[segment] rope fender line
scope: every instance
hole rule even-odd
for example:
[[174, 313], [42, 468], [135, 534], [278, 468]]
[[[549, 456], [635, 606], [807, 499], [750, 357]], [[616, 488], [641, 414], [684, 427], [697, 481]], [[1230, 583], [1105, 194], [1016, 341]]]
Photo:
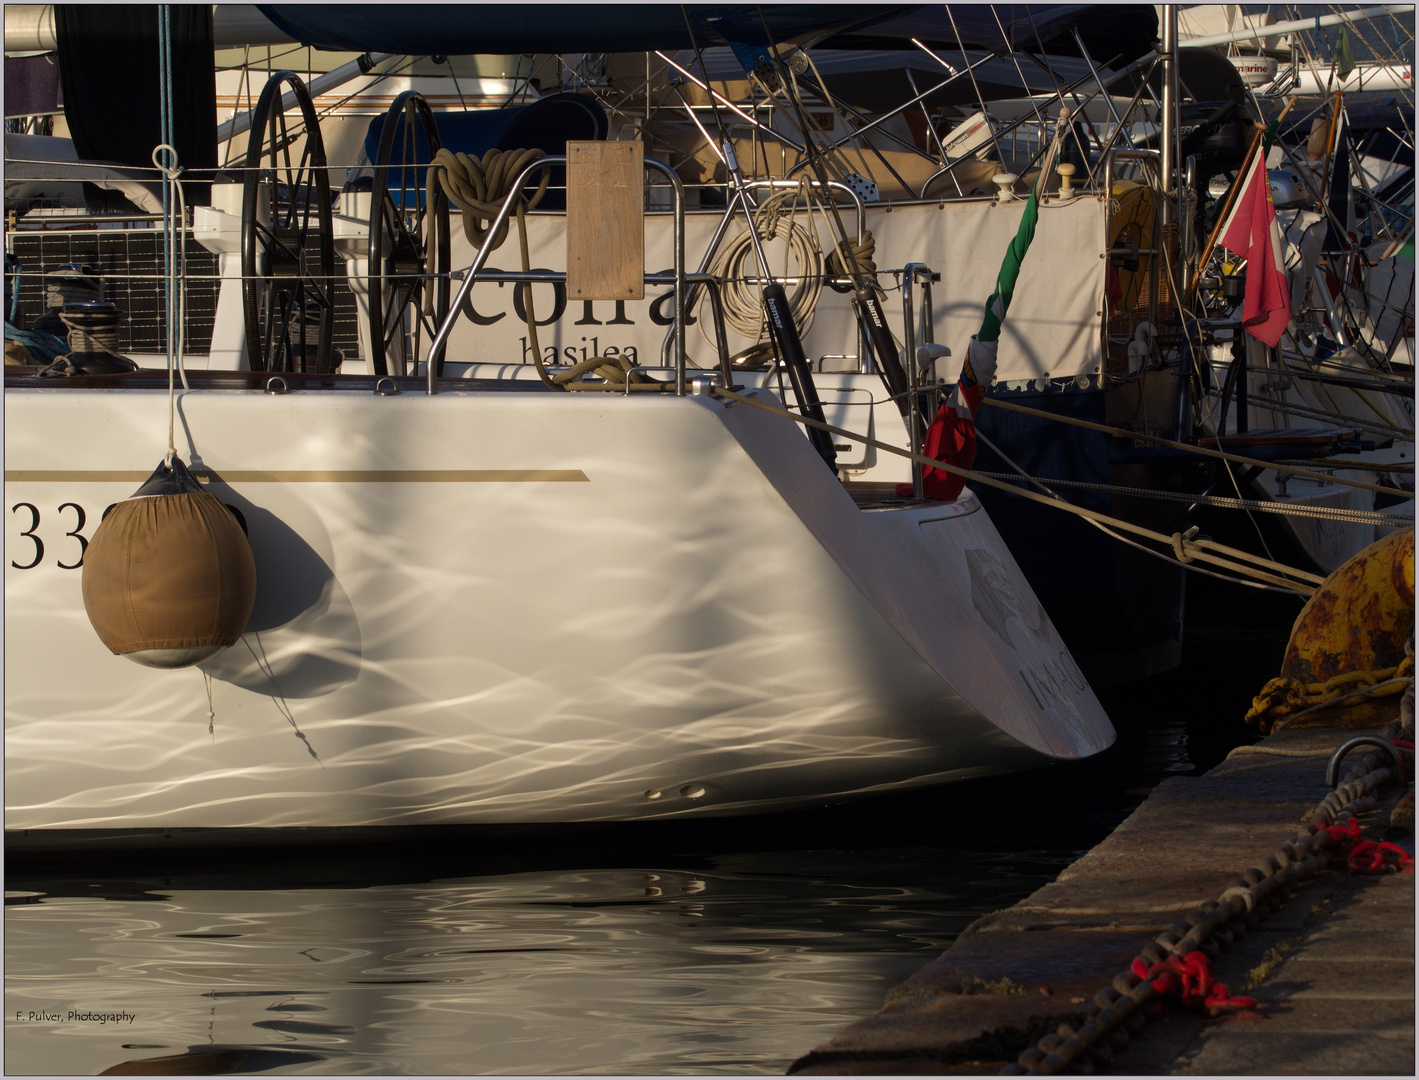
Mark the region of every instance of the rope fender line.
[[[1067, 1023], [1022, 1053], [1016, 1062], [1001, 1070], [1002, 1075], [1052, 1075], [1067, 1071], [1090, 1072], [1111, 1060], [1147, 1022], [1161, 1015], [1164, 995], [1176, 995], [1184, 1007], [1218, 1012], [1259, 1007], [1253, 998], [1231, 996], [1226, 987], [1211, 980], [1210, 961], [1288, 899], [1292, 886], [1332, 865], [1363, 875], [1414, 872], [1414, 859], [1397, 845], [1365, 840], [1356, 815], [1376, 805], [1375, 790], [1396, 775], [1386, 756], [1375, 749], [1355, 758], [1342, 785], [1326, 797], [1308, 817], [1309, 822], [1297, 836], [1239, 876], [1218, 898], [1200, 904], [1144, 948], [1125, 971], [1096, 994], [1084, 1011], [1086, 1021], [1077, 1030]], [[1412, 729], [1398, 719], [1385, 728], [1385, 736], [1401, 745], [1412, 745]]]
[[[1193, 560], [1201, 560], [1307, 595], [1323, 581], [1322, 577], [1207, 540], [1201, 540], [1178, 533], [1171, 536], [1058, 499], [1053, 499], [959, 466], [905, 450], [875, 439], [805, 417], [720, 387], [714, 387], [713, 394], [873, 447], [1027, 499], [1141, 536], [1170, 547], [1176, 544]], [[1257, 565], [1249, 566], [1238, 564], [1237, 558]], [[1268, 573], [1256, 567], [1265, 567], [1278, 573]]]
[[1325, 482], [1409, 498], [1413, 498], [1413, 492], [1403, 489], [1367, 483], [1291, 466], [1280, 466], [1280, 462], [1270, 462], [1167, 439], [1142, 432], [1134, 432], [1073, 417], [1067, 417], [996, 398], [987, 396], [982, 400], [985, 404], [1111, 435], [1148, 442], [1213, 458], [1251, 466], [1257, 466]]

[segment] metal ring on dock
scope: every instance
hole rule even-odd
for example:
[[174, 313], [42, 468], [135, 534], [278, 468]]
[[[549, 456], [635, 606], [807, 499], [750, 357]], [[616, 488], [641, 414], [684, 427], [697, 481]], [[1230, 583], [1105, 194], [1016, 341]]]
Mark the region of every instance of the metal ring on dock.
[[290, 388], [286, 380], [282, 376], [276, 375], [271, 377], [266, 381], [264, 389], [267, 394], [276, 395], [286, 394], [290, 392]]
[[1326, 787], [1332, 790], [1337, 786], [1340, 762], [1349, 751], [1360, 745], [1371, 745], [1387, 751], [1394, 762], [1396, 775], [1403, 774], [1403, 759], [1397, 746], [1387, 738], [1373, 734], [1365, 734], [1350, 739], [1340, 745], [1331, 757], [1326, 770]]
[[384, 376], [377, 380], [374, 387], [374, 393], [381, 396], [395, 396], [400, 394], [401, 392], [395, 379], [390, 376]]

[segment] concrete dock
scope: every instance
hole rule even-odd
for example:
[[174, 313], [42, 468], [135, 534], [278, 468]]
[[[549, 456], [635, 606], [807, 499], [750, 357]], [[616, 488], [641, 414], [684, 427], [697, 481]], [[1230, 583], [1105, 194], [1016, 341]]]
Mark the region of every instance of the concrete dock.
[[[1285, 729], [1254, 745], [1239, 747], [1207, 775], [1166, 779], [1111, 836], [1026, 900], [974, 922], [945, 954], [889, 993], [883, 1008], [797, 1060], [789, 1074], [996, 1074], [1066, 1023], [1075, 1032], [1117, 992], [1096, 998], [1164, 931], [1186, 932], [1184, 916], [1238, 884], [1238, 877], [1296, 838], [1327, 794], [1326, 765], [1336, 748], [1361, 732], [1329, 728]], [[1256, 1006], [1209, 1015], [1167, 998], [1161, 1016], [1143, 1025], [1144, 1006], [1130, 1019], [1131, 1038], [1118, 1031], [1075, 1070], [1136, 1074], [1246, 1074], [1415, 1075], [1414, 873], [1362, 877], [1336, 865], [1307, 877], [1269, 913], [1261, 903], [1229, 946], [1226, 931], [1211, 939], [1212, 972], [1233, 994], [1254, 997]], [[1408, 829], [1391, 822], [1394, 807], [1413, 781], [1409, 775], [1378, 788], [1373, 807], [1357, 816], [1367, 839], [1413, 841], [1412, 812]], [[1374, 748], [1359, 748], [1346, 755], [1347, 769]], [[1373, 770], [1388, 757], [1376, 750], [1362, 768]]]

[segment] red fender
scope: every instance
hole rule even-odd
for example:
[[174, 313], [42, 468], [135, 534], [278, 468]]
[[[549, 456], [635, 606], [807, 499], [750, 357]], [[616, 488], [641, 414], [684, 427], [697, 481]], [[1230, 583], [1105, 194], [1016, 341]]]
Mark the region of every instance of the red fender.
[[[928, 430], [923, 450], [925, 456], [963, 468], [970, 468], [974, 460], [977, 442], [974, 422], [971, 418], [963, 417], [948, 403], [943, 403]], [[928, 499], [950, 501], [958, 498], [965, 484], [965, 478], [934, 466], [924, 466], [922, 483], [923, 495]], [[913, 492], [912, 484], [897, 484], [896, 491], [898, 496], [910, 497]]]

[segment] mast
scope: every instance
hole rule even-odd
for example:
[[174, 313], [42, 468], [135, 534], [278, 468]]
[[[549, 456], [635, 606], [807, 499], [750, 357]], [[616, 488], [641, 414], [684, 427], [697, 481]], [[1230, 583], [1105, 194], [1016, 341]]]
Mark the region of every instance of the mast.
[[1176, 156], [1178, 123], [1177, 6], [1170, 4], [1164, 6], [1161, 58], [1162, 69], [1161, 126], [1161, 173], [1165, 187], [1163, 203], [1163, 224], [1176, 222], [1176, 209], [1172, 201], [1180, 187], [1176, 176], [1177, 170]]

